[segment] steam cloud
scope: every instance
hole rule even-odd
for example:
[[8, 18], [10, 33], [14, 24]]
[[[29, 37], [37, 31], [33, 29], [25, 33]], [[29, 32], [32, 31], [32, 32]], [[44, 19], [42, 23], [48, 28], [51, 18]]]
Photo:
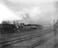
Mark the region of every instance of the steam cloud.
[[[42, 11], [42, 9], [39, 7], [38, 6], [35, 6], [29, 9], [26, 8], [26, 9], [23, 9], [22, 13], [21, 13], [21, 15], [23, 18], [24, 21], [25, 21], [25, 23], [45, 24], [46, 25], [46, 24], [53, 24], [54, 23], [53, 20], [55, 20], [56, 19], [54, 10], [52, 12], [51, 9], [49, 11], [46, 11], [46, 8], [45, 11]], [[45, 11], [46, 11], [46, 12]]]

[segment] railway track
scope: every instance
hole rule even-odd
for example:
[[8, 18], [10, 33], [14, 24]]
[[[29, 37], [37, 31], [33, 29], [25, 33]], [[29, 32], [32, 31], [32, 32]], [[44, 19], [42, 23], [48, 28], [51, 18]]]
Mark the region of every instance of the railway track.
[[[41, 46], [44, 44], [53, 37], [54, 34], [52, 30], [48, 29], [50, 30], [40, 30], [36, 29], [38, 30], [27, 31], [23, 32], [17, 31], [15, 33], [9, 34], [2, 34], [0, 40], [0, 46], [3, 46], [9, 48], [6, 46], [10, 45], [10, 48], [11, 48], [12, 45], [12, 48], [34, 48], [38, 46]], [[40, 48], [41, 47], [39, 47], [39, 48]]]

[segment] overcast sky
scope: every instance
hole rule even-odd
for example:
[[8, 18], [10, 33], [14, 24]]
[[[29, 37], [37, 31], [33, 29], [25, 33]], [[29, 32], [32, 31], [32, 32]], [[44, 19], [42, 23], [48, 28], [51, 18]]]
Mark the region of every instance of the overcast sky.
[[[52, 20], [54, 18], [55, 14], [54, 13], [55, 13], [55, 6], [54, 6], [54, 2], [55, 0], [5, 0], [3, 2], [4, 5], [2, 5], [4, 9], [1, 8], [2, 10], [0, 11], [1, 14], [1, 11], [4, 12], [3, 14], [5, 15], [5, 12], [7, 10], [6, 15], [9, 16], [7, 15], [7, 12], [10, 14], [13, 14], [11, 16], [15, 15], [15, 16], [20, 16], [20, 12], [23, 12], [23, 14], [21, 13], [23, 16], [25, 15], [24, 12], [27, 12], [30, 15], [30, 17], [33, 17], [30, 19], [29, 20], [33, 19], [34, 21], [37, 22], [37, 20], [34, 20], [34, 18], [36, 18], [39, 19], [40, 16], [40, 19], [42, 19], [42, 20], [40, 20], [41, 21], [44, 22], [44, 21], [47, 22], [47, 21], [50, 22], [50, 20]], [[8, 11], [7, 8], [9, 9]], [[7, 8], [5, 6], [7, 6]], [[5, 11], [3, 11], [5, 9]], [[4, 5], [6, 5], [4, 6]], [[36, 17], [36, 16], [38, 16]], [[47, 17], [49, 17], [47, 18]], [[4, 8], [5, 7], [5, 8]], [[5, 9], [6, 8], [6, 9]], [[15, 14], [16, 14], [16, 15]], [[53, 18], [52, 18], [53, 17]], [[39, 21], [39, 20], [38, 21]]]
[[50, 2], [54, 2], [56, 0], [9, 0], [9, 1], [17, 3], [15, 2], [19, 3], [17, 2], [26, 3], [36, 3], [34, 4], [39, 3], [45, 3]]

